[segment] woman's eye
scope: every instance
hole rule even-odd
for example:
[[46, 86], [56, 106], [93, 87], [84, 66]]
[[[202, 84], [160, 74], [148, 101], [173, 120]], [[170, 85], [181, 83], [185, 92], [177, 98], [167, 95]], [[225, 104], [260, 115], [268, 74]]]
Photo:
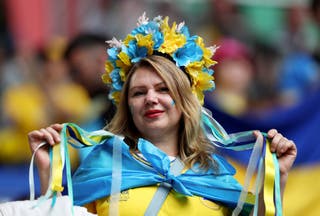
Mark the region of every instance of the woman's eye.
[[132, 96], [134, 97], [138, 96], [143, 95], [143, 92], [141, 91], [135, 91], [137, 92], [133, 92]]
[[169, 89], [166, 87], [162, 87], [158, 90], [161, 92], [165, 92], [165, 93], [169, 92]]

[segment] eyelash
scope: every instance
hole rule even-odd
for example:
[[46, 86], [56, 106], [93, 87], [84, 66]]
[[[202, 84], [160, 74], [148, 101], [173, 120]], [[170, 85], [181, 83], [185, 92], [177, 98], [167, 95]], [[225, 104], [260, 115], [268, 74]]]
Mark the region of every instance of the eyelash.
[[158, 90], [161, 92], [169, 92], [169, 89], [166, 87], [162, 87]]
[[132, 96], [134, 97], [142, 95], [144, 93], [141, 91], [137, 91], [133, 93]]
[[[157, 90], [158, 92], [163, 93], [168, 93], [169, 91], [168, 87], [159, 87]], [[146, 94], [145, 91], [141, 91], [143, 90], [139, 91], [133, 92], [132, 97], [136, 97], [141, 95]]]

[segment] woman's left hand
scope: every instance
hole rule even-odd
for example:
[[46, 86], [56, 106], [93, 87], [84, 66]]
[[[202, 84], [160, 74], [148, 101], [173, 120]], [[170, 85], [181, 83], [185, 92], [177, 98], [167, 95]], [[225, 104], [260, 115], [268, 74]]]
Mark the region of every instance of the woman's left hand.
[[[267, 135], [270, 140], [271, 140], [271, 144], [270, 148], [271, 152], [276, 153], [278, 159], [280, 172], [280, 178], [281, 196], [283, 197], [284, 188], [287, 181], [288, 175], [289, 172], [296, 158], [297, 154], [297, 149], [295, 143], [291, 140], [290, 140], [285, 137], [275, 129], [272, 129], [268, 131]], [[259, 131], [255, 131], [254, 133], [257, 138], [260, 132]]]
[[297, 155], [297, 149], [295, 143], [291, 140], [289, 140], [280, 133], [275, 129], [272, 129], [268, 131], [268, 138], [271, 139], [271, 144], [270, 148], [271, 152], [276, 153], [276, 154], [278, 158], [280, 172], [280, 176], [285, 177], [286, 177], [294, 162]]
[[[290, 140], [285, 137], [275, 129], [272, 129], [268, 131], [267, 135], [270, 140], [271, 138], [271, 144], [270, 148], [271, 152], [276, 153], [278, 159], [280, 172], [280, 176], [285, 178], [282, 180], [286, 179], [287, 175], [293, 164], [297, 155], [297, 149], [295, 143], [291, 140]], [[261, 132], [255, 131], [254, 133], [256, 137]]]

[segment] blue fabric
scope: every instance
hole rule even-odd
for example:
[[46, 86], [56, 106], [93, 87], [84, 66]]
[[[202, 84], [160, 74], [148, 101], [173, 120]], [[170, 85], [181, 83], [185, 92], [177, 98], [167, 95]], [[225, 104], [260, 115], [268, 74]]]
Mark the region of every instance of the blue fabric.
[[[209, 101], [205, 101], [205, 107], [211, 110], [213, 116], [224, 128], [229, 133], [250, 130], [254, 130], [267, 131], [272, 128], [275, 128], [286, 137], [294, 141], [297, 147], [298, 151], [297, 157], [293, 166], [309, 165], [314, 164], [319, 164], [320, 160], [320, 149], [318, 143], [317, 135], [320, 134], [320, 88], [316, 91], [304, 96], [304, 99], [294, 106], [287, 108], [277, 107], [260, 115], [256, 115], [250, 112], [247, 116], [236, 117], [229, 115], [218, 109], [215, 104]], [[246, 164], [250, 155], [250, 151], [239, 152], [227, 151], [223, 151], [240, 163]]]
[[282, 91], [289, 90], [293, 91], [299, 98], [304, 95], [315, 85], [318, 80], [318, 72], [317, 65], [314, 59], [309, 54], [301, 52], [296, 52], [298, 53], [291, 54], [286, 57], [283, 62], [280, 69], [281, 77], [279, 80], [279, 89]]
[[[122, 179], [121, 190], [126, 190], [132, 188], [153, 185], [162, 182], [166, 182], [170, 183], [175, 191], [185, 195], [196, 195], [208, 199], [222, 202], [230, 206], [235, 206], [238, 200], [242, 187], [234, 178], [235, 170], [230, 164], [221, 157], [214, 155], [212, 156], [218, 164], [219, 168], [216, 175], [212, 170], [206, 172], [198, 173], [194, 172], [198, 167], [196, 166], [179, 176], [175, 176], [170, 173], [170, 161], [167, 155], [152, 144], [141, 138], [138, 142], [138, 148], [151, 165], [151, 167], [134, 158], [130, 152], [126, 143], [122, 141]], [[74, 201], [76, 205], [82, 205], [103, 197], [109, 196], [111, 187], [112, 175], [112, 151], [113, 137], [101, 145], [96, 146], [89, 156], [82, 163], [73, 176]]]

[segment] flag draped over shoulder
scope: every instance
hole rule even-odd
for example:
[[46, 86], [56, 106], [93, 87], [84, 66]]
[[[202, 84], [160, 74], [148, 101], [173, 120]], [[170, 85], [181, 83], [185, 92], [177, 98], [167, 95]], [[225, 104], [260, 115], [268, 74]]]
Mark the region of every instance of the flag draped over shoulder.
[[[318, 136], [320, 133], [320, 90], [309, 95], [298, 104], [289, 108], [276, 108], [259, 116], [247, 114], [246, 116], [238, 117], [231, 116], [216, 108], [215, 105], [206, 101], [204, 106], [211, 111], [213, 116], [225, 129], [229, 133], [248, 130], [256, 130], [267, 131], [272, 128], [276, 128], [279, 132], [289, 139], [293, 140], [297, 146], [298, 152], [296, 160], [290, 173], [284, 196], [284, 215], [320, 215], [320, 207], [318, 203], [320, 199], [320, 187], [313, 183], [320, 178], [320, 148]], [[224, 151], [232, 160], [236, 162], [238, 166], [244, 168], [250, 155], [250, 152], [242, 152]], [[309, 195], [302, 200], [300, 196]]]
[[[204, 197], [208, 199], [219, 201], [231, 206], [235, 206], [237, 202], [242, 188], [232, 176], [235, 172], [234, 168], [227, 163], [224, 159], [216, 155], [212, 155], [219, 166], [219, 174], [209, 171], [197, 173], [190, 169], [178, 176], [175, 176], [170, 173], [170, 160], [166, 154], [145, 140], [140, 139], [138, 143], [138, 147], [140, 151], [150, 162], [149, 166], [139, 161], [130, 153], [129, 148], [123, 141], [121, 142], [122, 150], [122, 176], [123, 180], [121, 184], [121, 190], [150, 185], [154, 185], [161, 182], [169, 182], [176, 191], [185, 195], [196, 195]], [[112, 172], [112, 157], [113, 139], [105, 141], [105, 143], [95, 148], [73, 175], [74, 200], [76, 205], [82, 205], [103, 197], [110, 195], [111, 190]]]

